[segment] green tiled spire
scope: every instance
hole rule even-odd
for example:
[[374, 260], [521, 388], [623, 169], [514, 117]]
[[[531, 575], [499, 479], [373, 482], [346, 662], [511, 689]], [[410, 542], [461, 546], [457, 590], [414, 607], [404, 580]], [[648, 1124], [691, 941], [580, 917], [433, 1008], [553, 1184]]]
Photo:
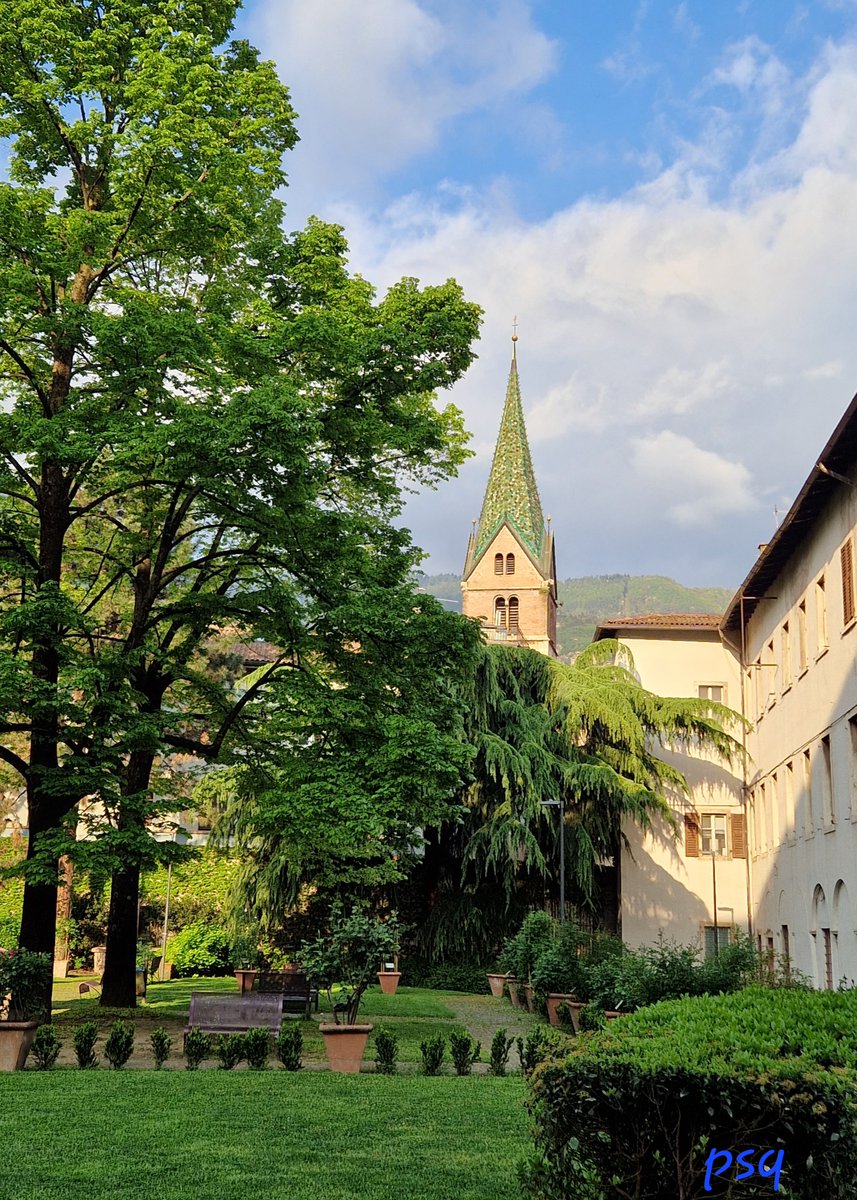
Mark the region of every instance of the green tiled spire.
[[506, 518], [535, 558], [541, 558], [545, 535], [544, 521], [528, 443], [522, 407], [516, 357], [514, 350], [502, 419], [477, 531], [474, 560], [481, 556], [503, 521]]

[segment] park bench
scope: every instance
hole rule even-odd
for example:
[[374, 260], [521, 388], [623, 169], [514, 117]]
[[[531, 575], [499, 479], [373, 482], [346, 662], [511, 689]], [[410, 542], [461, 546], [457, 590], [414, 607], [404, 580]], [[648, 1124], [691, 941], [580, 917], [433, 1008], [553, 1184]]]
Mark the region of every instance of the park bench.
[[191, 1028], [198, 1028], [207, 1033], [226, 1034], [236, 1032], [245, 1032], [252, 1028], [266, 1028], [274, 1035], [278, 1035], [282, 1022], [283, 999], [281, 995], [250, 993], [243, 996], [227, 996], [219, 994], [192, 992], [188, 1024], [184, 1032], [186, 1037]]
[[319, 1001], [317, 989], [312, 988], [305, 973], [298, 971], [291, 970], [280, 972], [259, 972], [256, 981], [256, 995], [278, 995], [284, 1004], [303, 1004], [306, 1019], [310, 1018], [312, 1004], [318, 1012]]

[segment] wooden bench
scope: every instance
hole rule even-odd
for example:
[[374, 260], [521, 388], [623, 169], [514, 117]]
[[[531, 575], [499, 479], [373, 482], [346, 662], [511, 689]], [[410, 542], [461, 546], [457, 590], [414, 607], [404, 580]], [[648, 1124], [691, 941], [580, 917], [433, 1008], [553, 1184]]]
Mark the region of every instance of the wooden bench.
[[282, 1022], [283, 999], [281, 995], [249, 993], [243, 996], [232, 996], [192, 991], [188, 1023], [184, 1031], [185, 1037], [191, 1028], [198, 1028], [207, 1033], [223, 1034], [237, 1032], [245, 1032], [252, 1028], [267, 1028], [275, 1037], [279, 1032]]
[[319, 998], [317, 989], [311, 988], [306, 973], [291, 970], [282, 972], [259, 972], [256, 981], [256, 995], [278, 995], [283, 1003], [303, 1003], [306, 1020], [310, 1018], [312, 1004], [318, 1012]]

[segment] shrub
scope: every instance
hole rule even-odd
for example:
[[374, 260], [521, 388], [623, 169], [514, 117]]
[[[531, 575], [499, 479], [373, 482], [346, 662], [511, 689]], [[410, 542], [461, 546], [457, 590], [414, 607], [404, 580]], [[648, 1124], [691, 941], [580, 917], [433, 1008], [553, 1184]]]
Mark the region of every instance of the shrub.
[[507, 1036], [506, 1028], [496, 1030], [492, 1040], [489, 1064], [489, 1073], [496, 1076], [505, 1076], [509, 1054], [514, 1040], [512, 1036]]
[[537, 959], [556, 942], [558, 931], [558, 924], [545, 911], [535, 911], [527, 915], [518, 933], [505, 943], [500, 959], [501, 969], [510, 973], [523, 982], [529, 982]]
[[114, 1070], [118, 1070], [124, 1067], [133, 1052], [135, 1032], [133, 1023], [118, 1020], [113, 1023], [105, 1044], [104, 1053]]
[[525, 1039], [521, 1037], [517, 1037], [517, 1046], [522, 1073], [528, 1077], [539, 1064], [551, 1057], [554, 1057], [569, 1047], [569, 1039], [557, 1030], [549, 1026], [539, 1026], [532, 1029]]
[[271, 1049], [271, 1037], [267, 1028], [252, 1028], [244, 1036], [244, 1052], [249, 1067], [254, 1070], [262, 1070], [266, 1068]]
[[473, 994], [489, 994], [490, 990], [487, 979], [487, 968], [473, 963], [450, 962], [433, 964], [423, 959], [408, 957], [402, 967], [401, 986], [420, 987], [436, 990], [461, 992]]
[[52, 962], [50, 954], [33, 952], [25, 949], [0, 949], [0, 1005], [6, 995], [11, 995], [9, 1018], [17, 1021], [41, 1020], [49, 1015], [45, 1010], [43, 997], [50, 984], [52, 973]]
[[94, 1021], [88, 1021], [78, 1026], [73, 1035], [73, 1045], [79, 1069], [93, 1069], [97, 1064], [97, 1057], [94, 1051], [95, 1044], [98, 1036], [98, 1026]]
[[481, 1050], [481, 1043], [473, 1041], [469, 1035], [465, 1033], [452, 1032], [450, 1036], [450, 1047], [454, 1068], [458, 1076], [470, 1075], [473, 1062], [478, 1061]]
[[420, 1043], [423, 1073], [428, 1076], [436, 1076], [440, 1074], [441, 1067], [445, 1054], [446, 1041], [442, 1035], [438, 1034]]
[[230, 973], [232, 966], [229, 935], [223, 928], [205, 923], [197, 922], [186, 926], [171, 939], [168, 946], [168, 960], [172, 962], [176, 978], [194, 975], [225, 975]]
[[300, 1023], [296, 1021], [290, 1021], [283, 1024], [275, 1043], [275, 1048], [278, 1059], [284, 1068], [289, 1071], [299, 1071], [302, 1065], [303, 1033]]
[[387, 1029], [382, 1028], [377, 1031], [374, 1040], [376, 1058], [375, 1056], [376, 1073], [391, 1075], [397, 1072], [398, 1042], [396, 1035]]
[[164, 1027], [158, 1027], [152, 1033], [150, 1037], [150, 1042], [153, 1055], [155, 1062], [155, 1069], [160, 1070], [169, 1058], [172, 1044], [172, 1040]]
[[356, 1023], [360, 1001], [367, 987], [376, 981], [378, 966], [398, 953], [401, 931], [396, 913], [392, 913], [386, 921], [370, 917], [356, 909], [347, 917], [341, 904], [337, 901], [332, 907], [330, 917], [330, 931], [311, 942], [301, 945], [301, 958], [307, 975], [317, 987], [325, 989], [332, 1003], [332, 988], [337, 984], [342, 985], [339, 995], [340, 1002], [334, 1009], [335, 1020], [339, 1023], [339, 1011], [344, 1012], [347, 1025]]
[[36, 1034], [30, 1052], [37, 1070], [51, 1070], [56, 1063], [61, 1047], [61, 1041], [53, 1024], [41, 1025]]
[[236, 1067], [243, 1059], [245, 1055], [245, 1036], [239, 1032], [219, 1035], [216, 1040], [215, 1050], [219, 1063], [220, 1069], [230, 1070]]
[[[539, 1200], [569, 1200], [584, 1196], [615, 1200], [630, 1194], [643, 1200], [702, 1195], [706, 1160], [713, 1148], [759, 1152], [783, 1149], [782, 1191], [794, 1200], [841, 1200], [853, 1196], [852, 1165], [857, 1152], [855, 1089], [857, 1082], [857, 1045], [853, 1032], [857, 1016], [857, 997], [751, 987], [737, 994], [691, 998], [657, 1004], [576, 1043], [565, 1060], [545, 1062], [532, 1076], [530, 1106], [536, 1122], [537, 1156], [526, 1171], [527, 1194]], [[740, 1192], [748, 1197], [771, 1194], [770, 1180], [747, 1180]], [[714, 1182], [714, 1195], [727, 1195], [731, 1174]]]
[[192, 1027], [185, 1036], [184, 1043], [184, 1050], [187, 1070], [196, 1070], [202, 1061], [209, 1057], [211, 1052], [211, 1036], [197, 1027]]

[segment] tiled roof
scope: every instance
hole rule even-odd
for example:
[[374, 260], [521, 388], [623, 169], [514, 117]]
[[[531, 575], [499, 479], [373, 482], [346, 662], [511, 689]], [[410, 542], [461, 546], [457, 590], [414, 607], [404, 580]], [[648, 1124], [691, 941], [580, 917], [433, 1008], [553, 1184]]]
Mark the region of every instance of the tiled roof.
[[503, 522], [507, 520], [536, 561], [541, 558], [546, 532], [526, 431], [521, 400], [516, 358], [513, 356], [499, 433], [477, 530], [473, 561], [479, 559]]
[[664, 629], [701, 631], [718, 629], [722, 620], [722, 614], [691, 613], [653, 613], [634, 616], [624, 616], [601, 622], [596, 629], [593, 640], [598, 640], [611, 635], [612, 632], [628, 629]]

